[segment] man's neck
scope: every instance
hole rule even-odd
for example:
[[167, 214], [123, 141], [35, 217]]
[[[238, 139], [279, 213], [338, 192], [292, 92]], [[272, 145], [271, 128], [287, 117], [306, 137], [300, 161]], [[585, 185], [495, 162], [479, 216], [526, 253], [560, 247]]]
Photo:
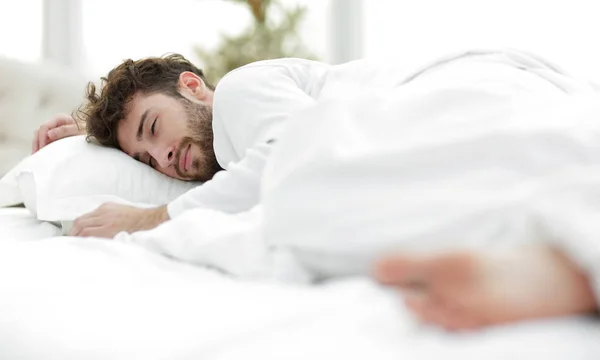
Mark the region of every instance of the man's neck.
[[208, 104], [212, 107], [213, 106], [214, 92], [213, 90], [207, 90], [206, 96], [204, 102]]

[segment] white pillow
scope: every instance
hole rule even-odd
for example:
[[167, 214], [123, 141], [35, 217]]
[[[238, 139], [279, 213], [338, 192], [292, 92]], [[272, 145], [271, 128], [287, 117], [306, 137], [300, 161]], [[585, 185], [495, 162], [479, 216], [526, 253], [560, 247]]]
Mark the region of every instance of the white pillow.
[[[157, 206], [166, 204], [201, 183], [197, 182], [186, 182], [168, 177], [133, 159], [121, 151], [88, 143], [83, 135], [63, 139], [47, 146], [25, 160], [8, 174], [16, 177], [20, 198], [28, 209], [37, 215], [38, 219], [48, 221], [70, 221], [88, 212], [92, 211], [105, 202], [113, 202], [143, 206]], [[11, 183], [9, 178], [6, 183]]]
[[16, 186], [7, 181], [3, 181], [4, 177], [0, 182], [0, 207], [6, 207], [18, 205], [23, 203], [20, 195], [17, 190]]

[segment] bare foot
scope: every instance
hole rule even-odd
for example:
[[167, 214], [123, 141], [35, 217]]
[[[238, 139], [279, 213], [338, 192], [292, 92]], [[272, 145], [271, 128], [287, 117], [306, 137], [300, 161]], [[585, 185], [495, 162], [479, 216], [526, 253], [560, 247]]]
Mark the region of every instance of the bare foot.
[[378, 264], [375, 271], [375, 278], [382, 283], [397, 287], [403, 291], [406, 304], [422, 321], [438, 325], [450, 330], [461, 330], [522, 320], [589, 313], [596, 309], [595, 299], [587, 276], [562, 253], [549, 247], [527, 247], [493, 254], [462, 251], [431, 256], [396, 256], [385, 259]]

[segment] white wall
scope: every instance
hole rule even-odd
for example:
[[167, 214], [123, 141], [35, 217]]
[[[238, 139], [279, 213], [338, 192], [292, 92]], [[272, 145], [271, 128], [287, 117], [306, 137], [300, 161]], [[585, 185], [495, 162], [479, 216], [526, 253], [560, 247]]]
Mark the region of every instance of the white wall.
[[[600, 81], [600, 8], [600, 0], [362, 0], [363, 16], [363, 55], [370, 58], [387, 59], [411, 66], [427, 61], [441, 54], [469, 48], [490, 47], [513, 47], [527, 49], [548, 58], [577, 76]], [[235, 34], [251, 21], [249, 14], [243, 6], [222, 0], [81, 0], [83, 46], [81, 63], [85, 70], [96, 76], [104, 74], [125, 57], [137, 58], [177, 51], [195, 60], [193, 48], [195, 44], [215, 45], [221, 33]], [[0, 5], [0, 56], [7, 56], [29, 61], [39, 60], [42, 55], [42, 0], [2, 1]], [[345, 0], [282, 0], [287, 7], [296, 4], [307, 5], [311, 10], [301, 30], [308, 45], [323, 61], [334, 61], [336, 41], [331, 33], [333, 20], [338, 14], [332, 10], [332, 3], [344, 4]], [[346, 41], [351, 42], [358, 39], [351, 36]]]
[[132, 0], [82, 0], [83, 20], [84, 56], [89, 71], [96, 75], [105, 74], [112, 68], [126, 58], [137, 58], [160, 55], [170, 52], [176, 52], [192, 59], [194, 58], [194, 45], [199, 44], [212, 45], [217, 41], [221, 32], [231, 34], [241, 30], [250, 19], [248, 12], [242, 7], [233, 3], [222, 1], [177, 0], [163, 1]]
[[600, 1], [595, 0], [366, 0], [365, 5], [365, 56], [376, 58], [390, 58], [404, 64], [416, 64], [446, 52], [452, 52], [460, 49], [484, 47], [514, 47], [529, 50], [549, 59], [576, 76], [591, 78], [600, 83]]
[[[171, 0], [167, 1], [137, 0], [82, 0], [83, 22], [84, 55], [88, 70], [95, 75], [102, 75], [126, 58], [137, 58], [160, 55], [169, 52], [178, 52], [195, 61], [194, 45], [200, 45], [211, 47], [216, 45], [221, 34], [235, 34], [243, 30], [251, 21], [250, 13], [243, 5], [221, 0]], [[283, 5], [292, 6], [296, 4], [310, 6], [310, 11], [301, 29], [314, 53], [321, 58], [327, 59], [327, 39], [326, 32], [327, 0], [284, 0]]]
[[40, 59], [42, 51], [42, 0], [24, 0], [14, 1], [0, 0], [0, 56], [8, 57], [21, 60], [32, 62]]

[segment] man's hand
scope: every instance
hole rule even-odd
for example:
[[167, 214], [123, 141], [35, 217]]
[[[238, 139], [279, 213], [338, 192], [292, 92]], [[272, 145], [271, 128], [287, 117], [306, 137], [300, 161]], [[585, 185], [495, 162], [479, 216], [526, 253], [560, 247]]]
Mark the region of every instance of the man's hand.
[[70, 236], [95, 237], [113, 238], [117, 234], [122, 231], [130, 233], [138, 231], [152, 229], [169, 219], [166, 206], [163, 206], [158, 208], [144, 209], [112, 203], [108, 203], [101, 206], [97, 209], [76, 219], [74, 223], [73, 227], [69, 233]]
[[41, 125], [39, 129], [35, 131], [32, 143], [32, 153], [34, 153], [45, 146], [55, 141], [66, 137], [78, 135], [83, 135], [86, 133], [84, 129], [80, 128], [75, 120], [71, 116], [64, 114], [59, 114], [54, 116], [48, 121]]

